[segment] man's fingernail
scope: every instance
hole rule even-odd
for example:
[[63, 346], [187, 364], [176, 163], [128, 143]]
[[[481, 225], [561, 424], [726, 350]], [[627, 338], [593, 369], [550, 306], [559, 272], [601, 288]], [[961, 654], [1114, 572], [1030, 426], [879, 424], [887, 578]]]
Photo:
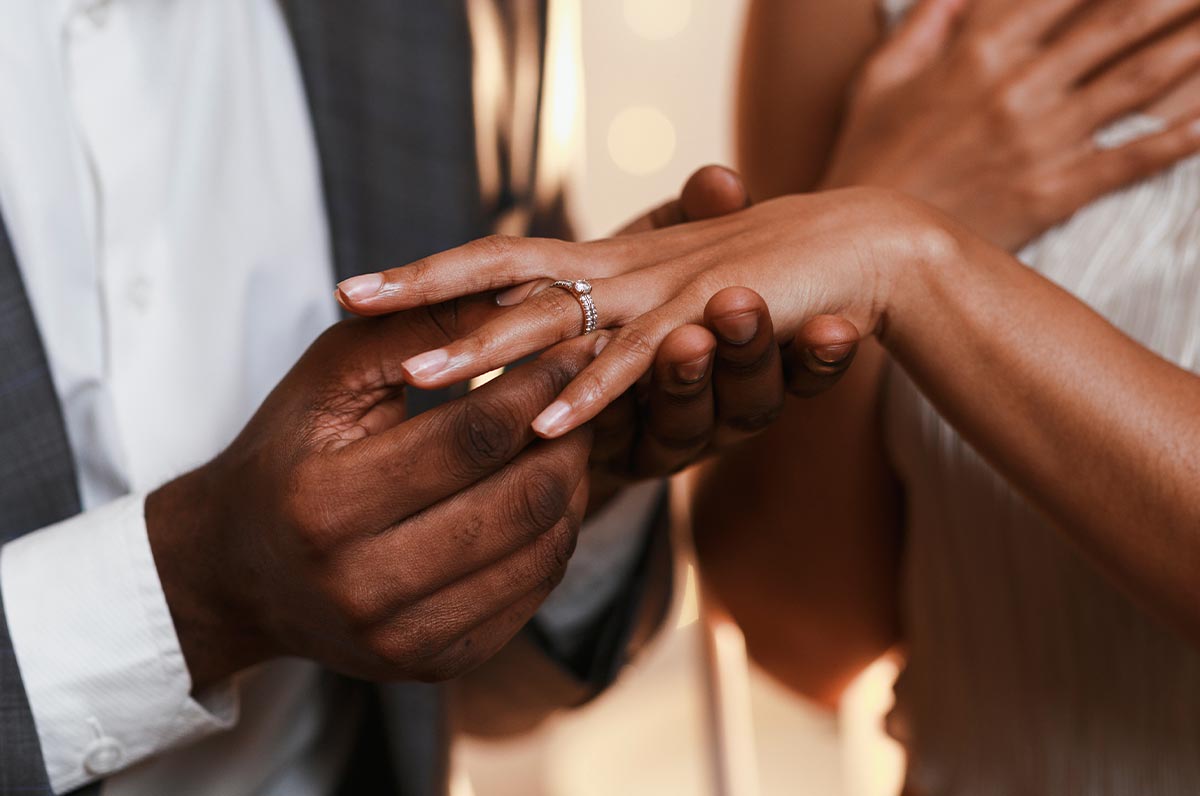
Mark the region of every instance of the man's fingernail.
[[358, 275], [338, 283], [338, 288], [342, 295], [351, 301], [362, 301], [370, 298], [378, 294], [384, 283], [383, 275], [376, 273]]
[[599, 356], [602, 351], [606, 348], [610, 341], [611, 337], [607, 334], [600, 334], [595, 343], [593, 351], [594, 356]]
[[546, 408], [533, 422], [532, 426], [535, 432], [546, 438], [556, 438], [564, 432], [572, 410], [571, 405], [559, 399]]
[[833, 365], [838, 364], [843, 361], [853, 348], [853, 344], [841, 344], [838, 345], [814, 348], [811, 351], [814, 357], [821, 362], [828, 365]]
[[689, 362], [681, 363], [676, 363], [673, 367], [674, 374], [677, 381], [687, 384], [692, 384], [701, 381], [707, 373], [709, 362], [709, 358], [707, 355], [698, 359]]
[[713, 320], [718, 333], [726, 342], [736, 345], [743, 345], [751, 341], [758, 331], [758, 318], [756, 312], [752, 311], [731, 315], [721, 316]]
[[401, 363], [403, 368], [412, 377], [420, 379], [426, 379], [434, 377], [444, 369], [449, 360], [449, 356], [444, 349], [437, 349], [411, 358]]
[[513, 306], [522, 302], [527, 298], [535, 286], [535, 283], [528, 283], [523, 285], [519, 285], [502, 291], [495, 296], [495, 305], [502, 307]]

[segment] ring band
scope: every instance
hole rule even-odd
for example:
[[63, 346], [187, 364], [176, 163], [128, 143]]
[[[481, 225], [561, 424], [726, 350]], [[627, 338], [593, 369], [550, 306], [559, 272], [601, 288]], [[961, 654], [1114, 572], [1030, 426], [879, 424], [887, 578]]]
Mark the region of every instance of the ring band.
[[598, 327], [598, 313], [591, 293], [592, 287], [589, 281], [584, 279], [577, 280], [559, 280], [552, 283], [551, 287], [559, 288], [565, 290], [575, 297], [579, 303], [583, 312], [583, 326], [581, 334], [585, 336], [594, 332]]

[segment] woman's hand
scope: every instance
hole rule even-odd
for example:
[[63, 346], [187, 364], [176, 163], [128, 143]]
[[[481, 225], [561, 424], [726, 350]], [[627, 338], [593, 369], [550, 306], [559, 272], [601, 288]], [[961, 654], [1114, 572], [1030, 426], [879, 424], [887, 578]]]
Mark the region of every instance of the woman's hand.
[[565, 290], [545, 288], [553, 278], [590, 278], [601, 327], [614, 329], [595, 335], [597, 358], [537, 419], [533, 428], [544, 437], [557, 437], [591, 419], [649, 370], [660, 345], [675, 328], [703, 322], [707, 301], [725, 287], [746, 286], [766, 298], [778, 340], [788, 343], [807, 322], [819, 316], [840, 316], [865, 335], [876, 332], [885, 319], [890, 286], [903, 266], [930, 258], [952, 242], [930, 210], [909, 198], [876, 189], [855, 189], [808, 196], [783, 197], [728, 216], [629, 236], [578, 244], [549, 240], [492, 237], [365, 279], [342, 291], [342, 303], [359, 314], [377, 314], [444, 302], [465, 295], [500, 290], [499, 303], [515, 303], [507, 312], [453, 343], [404, 362], [407, 382], [432, 389], [469, 379], [581, 333], [582, 312], [577, 299]]
[[1112, 121], [1150, 105], [1200, 68], [1200, 0], [925, 0], [866, 64], [853, 92], [824, 186], [872, 185], [900, 190], [940, 208], [999, 246], [1013, 250], [1100, 196], [1155, 173], [1200, 150], [1199, 113], [1173, 119], [1163, 131], [1108, 150], [1095, 143], [1094, 135]]

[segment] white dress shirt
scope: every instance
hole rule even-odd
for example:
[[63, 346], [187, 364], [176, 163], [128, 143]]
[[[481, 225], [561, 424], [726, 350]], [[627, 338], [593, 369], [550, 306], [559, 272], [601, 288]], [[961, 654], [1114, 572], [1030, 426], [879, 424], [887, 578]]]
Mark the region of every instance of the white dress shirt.
[[[142, 508], [146, 492], [214, 456], [237, 432], [310, 341], [336, 318], [328, 237], [312, 128], [290, 39], [275, 0], [0, 0], [0, 204], [44, 342], [75, 458], [84, 514], [10, 543], [0, 550], [0, 579], [7, 618], [53, 788], [58, 794], [103, 777], [107, 796], [278, 794], [282, 796], [329, 794], [345, 759], [357, 708], [307, 661], [273, 661], [195, 699], [147, 539]], [[618, 588], [638, 549], [638, 529], [659, 492], [654, 484], [630, 491], [584, 531], [569, 573], [542, 617], [551, 631], [569, 639]]]
[[164, 793], [327, 794], [345, 746], [331, 740], [316, 665], [295, 661], [273, 662], [196, 702], [150, 552], [142, 512], [144, 493], [208, 459], [230, 442], [259, 403], [316, 335], [336, 319], [329, 249], [312, 131], [293, 51], [277, 4], [268, 0], [0, 0], [0, 202], [45, 345], [77, 465], [85, 514], [5, 546], [0, 561], [7, 617], [53, 787], [60, 793], [121, 769], [106, 782], [106, 794], [157, 796]]

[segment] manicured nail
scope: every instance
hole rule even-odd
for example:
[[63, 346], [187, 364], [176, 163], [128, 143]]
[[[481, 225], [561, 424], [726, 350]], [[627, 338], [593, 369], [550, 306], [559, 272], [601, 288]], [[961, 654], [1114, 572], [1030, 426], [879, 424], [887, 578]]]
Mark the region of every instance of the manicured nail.
[[430, 379], [442, 372], [449, 360], [449, 356], [444, 349], [437, 349], [411, 358], [401, 363], [404, 370], [412, 377], [418, 379]]
[[565, 432], [567, 423], [572, 411], [572, 407], [564, 401], [558, 400], [546, 408], [533, 422], [532, 426], [535, 432], [546, 438], [556, 438]]
[[853, 348], [853, 344], [847, 343], [838, 345], [814, 348], [811, 351], [814, 357], [821, 362], [827, 365], [836, 365], [843, 361]]
[[721, 316], [713, 320], [718, 333], [726, 342], [735, 345], [743, 345], [751, 341], [758, 331], [758, 318], [756, 312], [752, 311], [731, 315]]
[[701, 381], [707, 373], [710, 358], [706, 355], [690, 362], [682, 363], [676, 363], [673, 367], [674, 375], [677, 381], [686, 384], [693, 384]]
[[594, 346], [593, 353], [594, 356], [599, 356], [602, 351], [606, 348], [610, 341], [610, 335], [606, 334], [600, 334], [598, 337]]
[[344, 280], [338, 284], [338, 289], [349, 301], [356, 302], [366, 300], [378, 294], [384, 283], [383, 275], [376, 273], [371, 273], [357, 276]]
[[513, 306], [522, 302], [528, 297], [535, 287], [535, 283], [530, 282], [522, 285], [506, 289], [495, 296], [495, 305], [502, 307]]

